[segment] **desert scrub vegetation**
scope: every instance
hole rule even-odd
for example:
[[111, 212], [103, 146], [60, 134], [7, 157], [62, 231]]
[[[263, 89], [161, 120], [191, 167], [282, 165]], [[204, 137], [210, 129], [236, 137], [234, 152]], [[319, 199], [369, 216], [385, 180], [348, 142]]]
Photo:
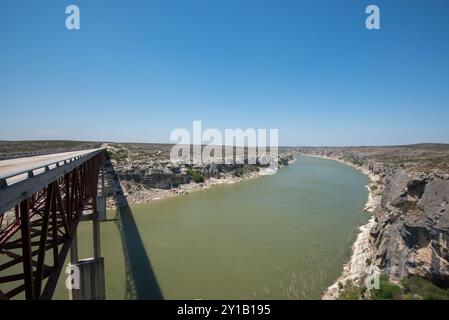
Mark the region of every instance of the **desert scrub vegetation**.
[[444, 289], [437, 286], [431, 282], [423, 278], [417, 276], [413, 276], [402, 280], [401, 284], [403, 288], [403, 299], [409, 299], [438, 300], [449, 300], [449, 288]]
[[363, 165], [363, 161], [359, 159], [357, 159], [351, 156], [344, 156], [343, 158], [344, 160], [349, 162], [353, 164], [354, 165], [358, 166], [362, 166]]
[[351, 285], [346, 287], [342, 290], [338, 299], [341, 300], [359, 300], [364, 299], [364, 291], [362, 286]]
[[101, 142], [77, 141], [53, 140], [44, 141], [36, 140], [31, 141], [0, 141], [0, 154], [27, 153], [39, 152], [48, 153], [52, 153], [72, 151], [78, 150], [98, 148], [101, 146]]
[[192, 180], [196, 183], [200, 183], [204, 182], [204, 177], [197, 171], [193, 169], [189, 168], [188, 170], [187, 168], [187, 173], [191, 176]]
[[400, 300], [401, 298], [401, 287], [393, 283], [389, 280], [388, 276], [384, 275], [381, 275], [380, 278], [379, 285], [379, 289], [374, 289], [370, 290], [370, 298], [373, 300]]
[[402, 210], [403, 214], [407, 214], [408, 213], [418, 215], [424, 213], [424, 210], [416, 203], [418, 202], [406, 201], [402, 204]]
[[354, 284], [347, 285], [343, 287], [340, 283], [339, 285], [340, 289], [342, 289], [338, 300], [365, 300], [369, 299], [374, 300], [393, 300], [400, 299], [401, 287], [390, 282], [388, 277], [385, 275], [381, 275], [379, 281], [379, 289], [371, 289], [368, 293], [364, 283]]
[[108, 151], [108, 153], [111, 159], [117, 161], [117, 162], [121, 162], [126, 160], [128, 156], [128, 153], [126, 149], [118, 148], [109, 148]]
[[449, 300], [449, 288], [440, 288], [428, 280], [418, 276], [410, 276], [412, 277], [402, 279], [398, 284], [392, 283], [386, 275], [381, 275], [379, 282], [379, 289], [371, 289], [368, 294], [364, 285], [351, 285], [343, 286], [340, 282], [339, 285], [341, 292], [338, 300], [363, 300], [367, 299], [376, 300]]
[[378, 181], [374, 182], [372, 182], [369, 184], [369, 188], [371, 192], [375, 195], [382, 195], [383, 189], [381, 183]]
[[369, 258], [368, 257], [365, 261], [366, 266], [371, 266], [372, 262], [373, 261]]
[[238, 177], [242, 177], [247, 173], [252, 172], [256, 172], [260, 171], [260, 168], [254, 165], [243, 165], [245, 166], [237, 167], [233, 172], [234, 176]]

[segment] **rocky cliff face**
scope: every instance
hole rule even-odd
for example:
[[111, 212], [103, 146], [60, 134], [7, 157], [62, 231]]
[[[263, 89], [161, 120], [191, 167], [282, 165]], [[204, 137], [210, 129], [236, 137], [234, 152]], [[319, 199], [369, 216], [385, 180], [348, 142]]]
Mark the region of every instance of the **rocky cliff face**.
[[[108, 152], [111, 161], [107, 169], [110, 174], [118, 179], [122, 185], [125, 194], [129, 197], [130, 203], [140, 203], [172, 195], [183, 194], [195, 189], [207, 188], [217, 180], [223, 182], [236, 182], [247, 178], [256, 176], [264, 170], [269, 170], [270, 159], [266, 156], [256, 159], [256, 164], [245, 163], [245, 158], [239, 159], [223, 159], [200, 164], [193, 164], [183, 161], [173, 162], [169, 160], [169, 152], [172, 145], [146, 144], [116, 144], [108, 146]], [[288, 152], [280, 152], [278, 162], [278, 167], [287, 166], [294, 156]], [[110, 189], [110, 200], [108, 206], [113, 207], [112, 195], [118, 191]]]
[[[377, 150], [362, 148], [305, 148], [296, 150], [303, 154], [343, 159], [368, 170], [379, 177], [379, 190], [382, 190], [382, 199], [380, 204], [375, 208], [374, 213], [376, 222], [370, 233], [370, 239], [373, 255], [371, 261], [393, 280], [397, 280], [414, 275], [423, 277], [442, 287], [449, 287], [449, 175], [446, 167], [449, 160], [447, 149], [443, 155], [443, 161], [436, 161], [427, 153], [419, 149], [420, 155], [411, 157], [407, 154], [412, 151], [402, 149], [384, 150]], [[432, 166], [428, 164], [437, 164]]]
[[177, 173], [174, 172], [168, 168], [160, 165], [151, 166], [147, 165], [142, 165], [140, 166], [133, 166], [119, 167], [117, 171], [119, 176], [121, 180], [129, 181], [133, 181], [153, 188], [168, 189], [172, 187], [172, 182], [176, 177]]
[[424, 277], [441, 286], [449, 287], [449, 251], [448, 247], [449, 233], [449, 207], [448, 203], [449, 187], [449, 175], [409, 173], [399, 170], [393, 174], [385, 176], [385, 189], [380, 208], [376, 212], [377, 225], [371, 232], [376, 248], [376, 262], [378, 266], [394, 279], [398, 279], [412, 275], [418, 275]]
[[[149, 188], [168, 189], [184, 184], [190, 183], [192, 179], [191, 171], [189, 169], [196, 171], [205, 179], [210, 179], [212, 178], [219, 179], [225, 176], [230, 175], [237, 177], [244, 177], [252, 173], [259, 171], [263, 165], [235, 164], [222, 164], [210, 163], [198, 165], [174, 164], [167, 162], [162, 163], [124, 166], [116, 165], [114, 167], [121, 181], [126, 181], [135, 182]], [[284, 166], [288, 165], [289, 161], [294, 160], [290, 154], [285, 154], [280, 157], [280, 165]]]

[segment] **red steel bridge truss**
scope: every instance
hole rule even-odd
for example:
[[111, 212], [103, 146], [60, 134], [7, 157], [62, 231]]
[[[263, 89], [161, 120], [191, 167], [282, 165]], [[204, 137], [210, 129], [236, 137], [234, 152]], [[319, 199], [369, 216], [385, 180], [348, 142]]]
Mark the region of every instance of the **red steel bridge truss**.
[[[73, 240], [76, 235], [76, 230], [83, 214], [96, 212], [99, 177], [100, 172], [104, 166], [105, 150], [100, 150], [91, 154], [77, 157], [55, 164], [55, 169], [50, 169], [47, 165], [41, 174], [34, 176], [33, 171], [28, 172], [28, 178], [16, 185], [7, 186], [5, 178], [0, 183], [0, 192], [5, 200], [8, 215], [0, 211], [0, 300], [21, 297], [32, 300], [51, 299]], [[8, 223], [3, 220], [10, 216]]]

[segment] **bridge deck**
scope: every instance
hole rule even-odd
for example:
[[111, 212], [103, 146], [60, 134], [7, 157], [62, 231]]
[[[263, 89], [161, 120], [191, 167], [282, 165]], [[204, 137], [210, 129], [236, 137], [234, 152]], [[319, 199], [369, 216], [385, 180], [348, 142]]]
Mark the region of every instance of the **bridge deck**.
[[105, 149], [103, 148], [93, 149], [53, 154], [6, 160], [0, 161], [0, 215], [10, 208], [29, 196], [45, 187], [59, 177], [88, 160]]
[[[5, 160], [0, 161], [0, 179], [6, 177], [14, 176], [21, 173], [25, 173], [36, 168], [43, 167], [53, 164], [59, 161], [63, 161], [72, 158], [88, 154], [100, 149], [87, 149], [89, 150], [84, 150], [68, 152], [45, 155], [36, 156], [20, 158]], [[9, 185], [22, 179], [18, 176], [7, 180]]]

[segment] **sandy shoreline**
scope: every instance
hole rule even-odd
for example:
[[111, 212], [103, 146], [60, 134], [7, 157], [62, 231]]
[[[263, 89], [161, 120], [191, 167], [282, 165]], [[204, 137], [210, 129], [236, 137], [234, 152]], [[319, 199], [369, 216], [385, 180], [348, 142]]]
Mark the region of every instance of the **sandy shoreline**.
[[[341, 292], [341, 286], [348, 283], [356, 284], [365, 279], [369, 275], [376, 271], [372, 266], [367, 265], [367, 260], [371, 258], [373, 254], [370, 242], [370, 233], [376, 224], [373, 214], [367, 223], [359, 227], [359, 232], [355, 241], [352, 247], [352, 252], [350, 260], [344, 264], [342, 274], [333, 284], [326, 289], [322, 296], [322, 300], [334, 300], [338, 298]], [[306, 155], [308, 156], [331, 160], [341, 163], [354, 168], [369, 177], [370, 181], [366, 187], [368, 191], [368, 198], [364, 208], [364, 211], [372, 214], [376, 207], [380, 204], [381, 198], [381, 194], [375, 194], [370, 187], [379, 181], [379, 177], [373, 174], [365, 168], [351, 163], [338, 158], [333, 157], [310, 155]]]

